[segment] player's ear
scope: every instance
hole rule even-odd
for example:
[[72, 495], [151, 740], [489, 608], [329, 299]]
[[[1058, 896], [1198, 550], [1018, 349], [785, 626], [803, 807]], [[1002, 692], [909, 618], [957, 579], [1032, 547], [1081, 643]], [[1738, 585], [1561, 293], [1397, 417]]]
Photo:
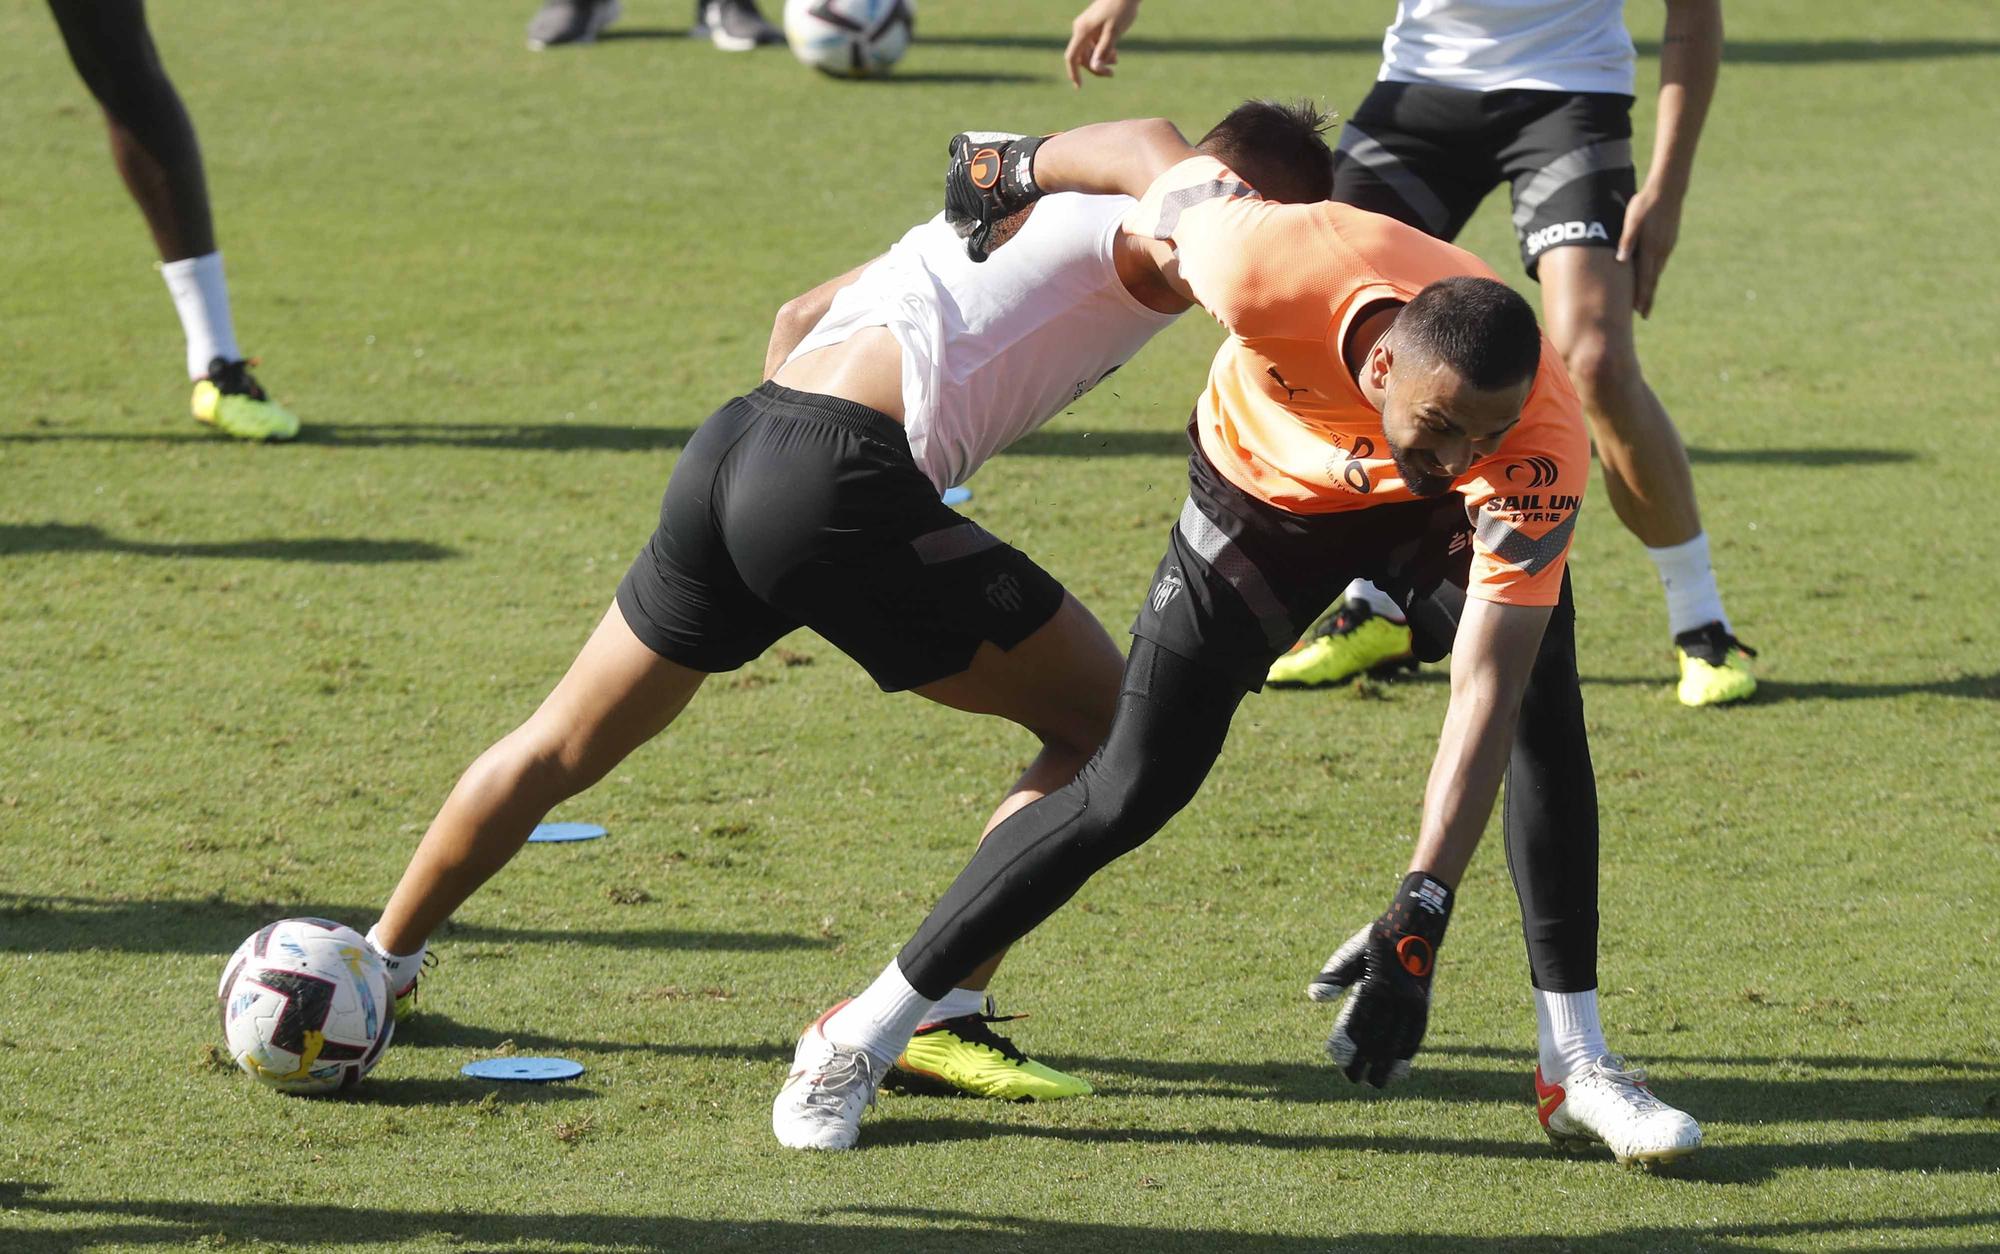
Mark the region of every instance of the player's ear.
[[1385, 336], [1371, 349], [1366, 367], [1370, 386], [1379, 389], [1386, 389], [1389, 375], [1394, 363], [1394, 354], [1389, 342], [1390, 337]]

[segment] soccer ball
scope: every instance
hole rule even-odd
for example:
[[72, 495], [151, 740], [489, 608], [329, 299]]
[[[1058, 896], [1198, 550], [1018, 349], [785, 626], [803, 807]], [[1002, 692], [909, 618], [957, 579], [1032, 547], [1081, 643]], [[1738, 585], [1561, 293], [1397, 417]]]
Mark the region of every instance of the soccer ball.
[[221, 1026], [230, 1056], [242, 1070], [274, 1089], [293, 1094], [325, 1093], [354, 1086], [373, 1068], [392, 1038], [394, 1022], [386, 971], [360, 933], [333, 921], [316, 918], [292, 918], [266, 925], [242, 943], [226, 964], [218, 992]]
[[789, 46], [799, 61], [835, 77], [863, 78], [885, 74], [904, 55], [912, 38], [914, 0], [786, 0], [784, 26]]

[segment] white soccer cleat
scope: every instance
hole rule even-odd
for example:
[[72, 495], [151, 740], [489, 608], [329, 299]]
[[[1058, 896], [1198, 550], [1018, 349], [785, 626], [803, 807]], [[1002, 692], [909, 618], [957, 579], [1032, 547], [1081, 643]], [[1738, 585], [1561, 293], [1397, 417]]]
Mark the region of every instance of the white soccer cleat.
[[1609, 1148], [1621, 1165], [1668, 1163], [1694, 1152], [1702, 1143], [1702, 1130], [1693, 1118], [1656, 1097], [1647, 1086], [1645, 1069], [1628, 1067], [1621, 1056], [1606, 1054], [1566, 1076], [1560, 1084], [1545, 1084], [1539, 1066], [1534, 1073], [1539, 1119], [1547, 1135], [1561, 1148], [1574, 1151], [1599, 1143]]
[[873, 1104], [884, 1069], [864, 1050], [837, 1045], [826, 1038], [822, 1026], [847, 1002], [843, 1001], [827, 1011], [801, 1035], [790, 1072], [773, 1105], [772, 1128], [779, 1142], [790, 1149], [839, 1150], [852, 1149], [859, 1137], [859, 1124], [865, 1110]]

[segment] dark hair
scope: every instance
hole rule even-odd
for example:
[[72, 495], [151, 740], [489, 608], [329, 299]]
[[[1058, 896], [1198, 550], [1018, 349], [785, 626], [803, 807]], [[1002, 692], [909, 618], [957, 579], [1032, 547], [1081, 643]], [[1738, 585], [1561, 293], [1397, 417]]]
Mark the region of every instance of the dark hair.
[[1333, 179], [1333, 156], [1321, 134], [1330, 126], [1330, 117], [1311, 102], [1302, 100], [1289, 104], [1266, 100], [1249, 100], [1235, 108], [1204, 135], [1196, 147], [1221, 161], [1244, 178], [1266, 199], [1286, 203], [1313, 203], [1331, 198]]
[[1399, 343], [1449, 367], [1474, 388], [1489, 391], [1507, 389], [1535, 376], [1541, 355], [1541, 336], [1533, 310], [1521, 295], [1499, 281], [1473, 276], [1455, 276], [1432, 282], [1407, 304], [1395, 320], [1394, 331]]

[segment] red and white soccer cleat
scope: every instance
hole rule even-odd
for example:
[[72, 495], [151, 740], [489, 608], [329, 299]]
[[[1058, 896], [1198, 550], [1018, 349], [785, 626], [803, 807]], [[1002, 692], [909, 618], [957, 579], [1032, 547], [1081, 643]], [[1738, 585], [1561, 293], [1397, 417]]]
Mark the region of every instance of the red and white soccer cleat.
[[873, 1105], [884, 1069], [864, 1050], [837, 1045], [824, 1037], [823, 1024], [847, 1002], [843, 1001], [828, 1010], [803, 1032], [795, 1052], [792, 1068], [773, 1105], [773, 1131], [780, 1143], [794, 1149], [843, 1150], [852, 1148], [858, 1140], [860, 1119], [867, 1108]]
[[1701, 1146], [1703, 1133], [1694, 1119], [1656, 1097], [1646, 1084], [1646, 1071], [1629, 1067], [1621, 1056], [1607, 1054], [1573, 1071], [1559, 1084], [1545, 1084], [1539, 1065], [1534, 1074], [1539, 1120], [1550, 1139], [1564, 1150], [1577, 1151], [1599, 1143], [1609, 1148], [1621, 1165], [1666, 1163], [1688, 1155]]

